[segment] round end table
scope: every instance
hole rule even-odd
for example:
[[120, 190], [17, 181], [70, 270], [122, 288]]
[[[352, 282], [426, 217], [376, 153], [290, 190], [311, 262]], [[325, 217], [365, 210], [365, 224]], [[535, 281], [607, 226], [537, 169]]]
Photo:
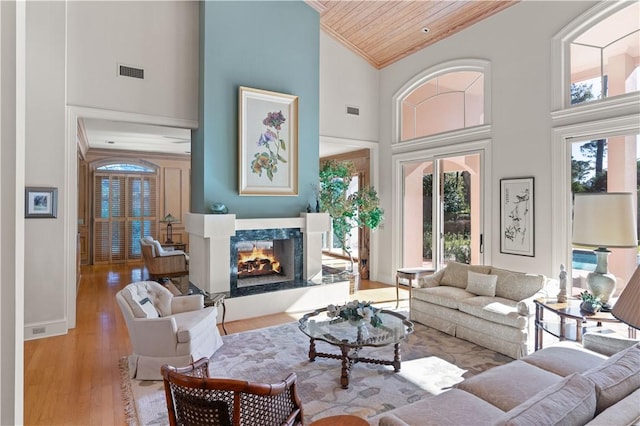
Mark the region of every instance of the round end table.
[[369, 422], [362, 418], [357, 416], [351, 415], [336, 415], [334, 416], [326, 417], [312, 422], [310, 426], [369, 426]]

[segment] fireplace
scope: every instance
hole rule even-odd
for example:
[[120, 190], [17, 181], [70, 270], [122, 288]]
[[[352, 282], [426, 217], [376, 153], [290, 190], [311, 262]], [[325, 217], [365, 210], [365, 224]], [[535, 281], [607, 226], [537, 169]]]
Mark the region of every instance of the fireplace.
[[271, 229], [237, 230], [234, 236], [230, 237], [230, 292], [232, 297], [266, 292], [289, 288], [302, 281], [303, 259], [303, 243], [302, 234], [299, 228], [278, 228]]

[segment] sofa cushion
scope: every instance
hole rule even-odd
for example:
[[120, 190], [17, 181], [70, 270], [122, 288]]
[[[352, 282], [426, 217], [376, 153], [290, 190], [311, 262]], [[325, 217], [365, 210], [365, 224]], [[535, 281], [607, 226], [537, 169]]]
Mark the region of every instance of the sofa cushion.
[[394, 409], [392, 413], [386, 413], [379, 416], [379, 423], [375, 423], [377, 418], [367, 419], [373, 424], [392, 426], [408, 424], [424, 426], [435, 425], [456, 425], [489, 424], [498, 416], [502, 415], [503, 411], [469, 393], [456, 389], [451, 389], [432, 397], [429, 397], [411, 404]]
[[575, 372], [559, 382], [540, 392], [501, 416], [495, 424], [500, 425], [573, 425], [584, 424], [593, 418], [596, 407], [596, 396], [594, 383]]
[[467, 285], [467, 276], [469, 271], [480, 273], [488, 274], [491, 269], [491, 266], [477, 265], [469, 265], [456, 262], [449, 262], [444, 269], [444, 273], [440, 281], [440, 285], [452, 286], [465, 289]]
[[[583, 349], [578, 343], [565, 341], [554, 344], [554, 345], [535, 352], [523, 358], [522, 361], [564, 377], [574, 373], [581, 373], [602, 364], [607, 358], [606, 356]], [[571, 363], [566, 361], [571, 359]]]
[[458, 388], [473, 394], [504, 411], [508, 411], [529, 399], [541, 391], [563, 379], [559, 376], [538, 368], [522, 361], [517, 360], [507, 364], [487, 370], [480, 374], [465, 380], [457, 385]]
[[593, 426], [629, 425], [635, 425], [640, 424], [640, 388], [625, 398], [606, 409], [598, 415], [586, 425]]
[[495, 296], [496, 285], [497, 281], [497, 276], [495, 275], [480, 274], [472, 271], [468, 271], [468, 275], [466, 291], [474, 294], [480, 296], [488, 296], [492, 297]]
[[516, 308], [517, 302], [507, 299], [497, 297], [477, 296], [478, 297], [467, 298], [458, 302], [458, 309], [461, 311], [482, 319], [516, 328], [523, 329], [527, 327], [528, 319], [518, 314]]
[[417, 299], [437, 305], [453, 309], [458, 309], [458, 302], [461, 300], [474, 297], [474, 295], [460, 288], [448, 286], [439, 286], [437, 287], [432, 287], [416, 289], [413, 292], [412, 296]]
[[583, 373], [584, 376], [595, 384], [597, 396], [597, 414], [629, 395], [640, 387], [640, 343], [629, 348], [622, 351], [606, 360], [602, 364]]
[[531, 297], [537, 292], [543, 288], [544, 284], [544, 276], [510, 271], [492, 267], [490, 273], [498, 276], [496, 287], [496, 296], [518, 301]]

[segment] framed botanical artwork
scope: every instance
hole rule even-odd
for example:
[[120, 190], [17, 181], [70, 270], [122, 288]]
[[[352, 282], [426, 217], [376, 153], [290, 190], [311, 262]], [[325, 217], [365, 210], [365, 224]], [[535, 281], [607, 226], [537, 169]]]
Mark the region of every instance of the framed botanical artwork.
[[41, 187], [25, 187], [25, 218], [57, 218], [57, 188]]
[[502, 253], [534, 257], [534, 177], [521, 178], [501, 179], [500, 184], [500, 230], [501, 234], [500, 239]]
[[239, 87], [239, 195], [266, 195], [293, 196], [298, 194], [298, 97], [291, 95], [244, 87]]

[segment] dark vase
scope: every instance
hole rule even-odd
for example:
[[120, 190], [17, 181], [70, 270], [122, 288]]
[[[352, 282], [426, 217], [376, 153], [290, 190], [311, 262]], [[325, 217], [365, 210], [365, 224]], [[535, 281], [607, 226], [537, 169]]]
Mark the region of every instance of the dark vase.
[[583, 301], [580, 306], [580, 310], [590, 313], [597, 313], [601, 308], [600, 304], [588, 301]]

